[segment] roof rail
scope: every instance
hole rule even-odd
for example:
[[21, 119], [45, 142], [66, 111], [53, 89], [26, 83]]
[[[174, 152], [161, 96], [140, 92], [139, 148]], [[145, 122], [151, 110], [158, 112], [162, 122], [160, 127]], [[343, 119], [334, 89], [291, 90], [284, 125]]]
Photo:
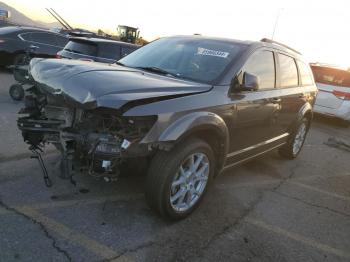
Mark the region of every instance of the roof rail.
[[264, 38], [259, 41], [264, 42], [274, 44], [281, 46], [282, 46], [295, 52], [301, 55], [302, 54], [298, 51], [286, 45], [281, 43], [267, 38]]

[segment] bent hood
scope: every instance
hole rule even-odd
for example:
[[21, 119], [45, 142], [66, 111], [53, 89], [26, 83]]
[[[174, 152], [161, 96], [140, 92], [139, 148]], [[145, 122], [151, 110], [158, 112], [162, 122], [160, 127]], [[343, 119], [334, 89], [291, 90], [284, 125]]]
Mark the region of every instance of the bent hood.
[[99, 107], [105, 107], [119, 109], [124, 105], [131, 101], [142, 100], [147, 102], [147, 99], [165, 99], [184, 95], [188, 95], [207, 91], [211, 89], [211, 85], [202, 84], [149, 73], [139, 70], [122, 66], [80, 61], [61, 59], [40, 59], [36, 58], [31, 60], [29, 72], [39, 89], [54, 96], [58, 96], [62, 97], [68, 102], [73, 102], [80, 105], [82, 108], [91, 109]]

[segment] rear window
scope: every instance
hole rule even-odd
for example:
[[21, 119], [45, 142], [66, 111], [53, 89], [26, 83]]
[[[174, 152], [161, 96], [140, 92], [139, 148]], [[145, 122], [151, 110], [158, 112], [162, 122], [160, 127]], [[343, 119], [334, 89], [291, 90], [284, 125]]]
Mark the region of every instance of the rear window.
[[300, 61], [297, 61], [298, 66], [301, 79], [302, 85], [306, 86], [307, 85], [312, 85], [314, 83], [313, 80], [311, 71], [309, 66], [304, 63]]
[[121, 53], [121, 57], [124, 57], [129, 54], [136, 50], [137, 48], [126, 47], [122, 47]]
[[295, 61], [293, 58], [282, 54], [278, 54], [279, 59], [280, 71], [280, 86], [283, 87], [293, 87], [298, 86], [298, 73]]
[[75, 53], [91, 56], [96, 56], [97, 52], [97, 46], [93, 43], [85, 41], [69, 41], [67, 45], [65, 46], [64, 50]]
[[111, 43], [100, 43], [99, 46], [98, 56], [104, 58], [116, 60], [119, 60], [120, 58], [120, 51], [121, 53], [120, 47], [119, 45]]
[[64, 36], [58, 35], [56, 35], [56, 40], [59, 47], [63, 47], [67, 44], [68, 40], [68, 38]]
[[314, 76], [316, 82], [319, 83], [337, 86], [348, 87], [350, 87], [350, 72], [333, 68], [324, 67], [316, 66], [311, 66]]

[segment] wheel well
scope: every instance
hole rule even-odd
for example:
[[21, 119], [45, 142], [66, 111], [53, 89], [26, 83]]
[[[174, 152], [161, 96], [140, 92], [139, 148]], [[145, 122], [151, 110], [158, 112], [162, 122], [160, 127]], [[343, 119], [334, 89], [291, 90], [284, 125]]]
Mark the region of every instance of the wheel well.
[[312, 114], [311, 110], [309, 110], [305, 113], [304, 117], [308, 118], [306, 119], [310, 121], [312, 120]]
[[217, 171], [221, 170], [224, 164], [226, 153], [226, 147], [227, 147], [225, 139], [219, 132], [214, 130], [215, 129], [204, 129], [202, 130], [197, 130], [186, 135], [181, 138], [180, 142], [191, 137], [195, 137], [207, 142], [212, 149], [214, 153], [214, 155], [216, 159], [216, 167]]

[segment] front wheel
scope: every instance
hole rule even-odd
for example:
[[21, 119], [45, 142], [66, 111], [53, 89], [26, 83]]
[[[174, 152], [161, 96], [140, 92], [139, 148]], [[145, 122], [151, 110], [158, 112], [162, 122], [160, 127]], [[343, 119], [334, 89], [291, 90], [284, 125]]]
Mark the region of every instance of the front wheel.
[[152, 160], [147, 179], [146, 186], [146, 199], [150, 207], [167, 219], [176, 220], [182, 219], [192, 213], [199, 204], [205, 194], [214, 174], [215, 166], [215, 160], [213, 152], [211, 148], [207, 143], [199, 139], [193, 138], [184, 141], [168, 152], [159, 151]]
[[303, 118], [298, 124], [294, 132], [292, 133], [290, 138], [287, 143], [282, 147], [279, 150], [280, 155], [287, 158], [292, 159], [296, 158], [300, 152], [302, 148], [306, 138], [307, 133], [308, 133], [310, 122], [307, 118]]
[[15, 84], [11, 86], [9, 90], [9, 93], [12, 99], [17, 101], [21, 101], [23, 99], [24, 95], [24, 90], [22, 86], [23, 85], [17, 84]]

